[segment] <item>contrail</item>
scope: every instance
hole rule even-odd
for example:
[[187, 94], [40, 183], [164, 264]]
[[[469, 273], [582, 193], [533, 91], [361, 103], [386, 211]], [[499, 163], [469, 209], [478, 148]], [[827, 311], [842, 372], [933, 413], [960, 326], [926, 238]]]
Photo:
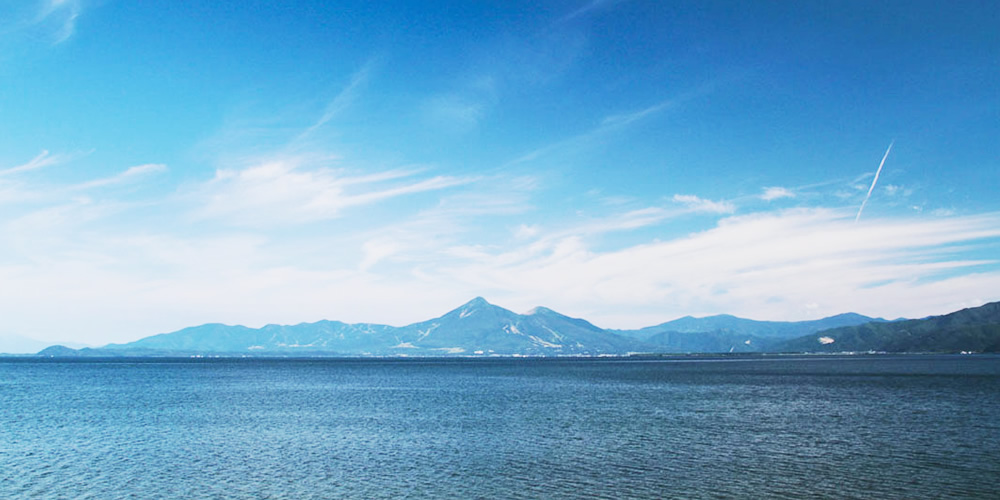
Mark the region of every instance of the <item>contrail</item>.
[[857, 214], [855, 222], [858, 222], [865, 205], [870, 197], [878, 180], [880, 173], [892, 147], [894, 143], [894, 139], [888, 147], [883, 157], [875, 174], [875, 176], [866, 196], [861, 205]]

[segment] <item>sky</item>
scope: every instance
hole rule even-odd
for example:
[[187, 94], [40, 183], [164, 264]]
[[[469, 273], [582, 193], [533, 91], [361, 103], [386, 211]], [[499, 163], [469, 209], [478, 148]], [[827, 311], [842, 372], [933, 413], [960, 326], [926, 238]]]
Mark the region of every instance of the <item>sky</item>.
[[898, 1], [787, 2], [591, 0], [515, 1], [289, 1], [147, 2], [116, 0], [13, 0], [0, 3], [0, 335], [104, 345], [211, 322], [252, 326], [333, 320], [403, 325], [440, 315], [477, 296], [520, 313], [540, 304], [606, 328], [639, 328], [690, 315], [730, 314], [759, 320], [804, 320], [851, 312], [887, 318], [928, 316], [1000, 299], [1000, 2]]

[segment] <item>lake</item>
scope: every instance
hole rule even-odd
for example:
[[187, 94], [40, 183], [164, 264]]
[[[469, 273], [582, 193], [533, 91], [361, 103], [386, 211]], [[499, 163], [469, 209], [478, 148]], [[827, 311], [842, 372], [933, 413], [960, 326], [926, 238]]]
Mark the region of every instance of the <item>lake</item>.
[[264, 360], [260, 359], [114, 360], [0, 359], [0, 498], [205, 498], [290, 499], [319, 498], [1000, 498], [1000, 356], [970, 356], [878, 356], [608, 359]]

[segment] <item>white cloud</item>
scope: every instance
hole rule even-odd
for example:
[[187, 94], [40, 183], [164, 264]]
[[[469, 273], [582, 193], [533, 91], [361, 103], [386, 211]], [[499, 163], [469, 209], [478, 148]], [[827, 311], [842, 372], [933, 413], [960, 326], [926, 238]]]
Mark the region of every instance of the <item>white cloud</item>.
[[674, 202], [685, 205], [691, 212], [699, 212], [721, 214], [727, 214], [735, 211], [735, 207], [732, 203], [723, 201], [719, 202], [710, 200], [703, 199], [694, 195], [687, 195], [675, 194], [672, 198]]
[[16, 166], [3, 169], [0, 169], [0, 176], [5, 176], [34, 170], [59, 163], [66, 160], [66, 157], [61, 155], [50, 155], [49, 151], [43, 150], [41, 153], [26, 163]]
[[[167, 167], [161, 164], [146, 164], [134, 166], [114, 176], [95, 179], [71, 185], [40, 181], [31, 182], [24, 179], [18, 179], [18, 174], [69, 161], [77, 157], [77, 155], [50, 155], [47, 151], [43, 152], [27, 163], [0, 171], [0, 203], [12, 205], [28, 203], [52, 207], [58, 207], [77, 203], [81, 200], [90, 200], [80, 196], [79, 192], [92, 189], [131, 182], [144, 176], [165, 171]], [[7, 180], [2, 177], [9, 175], [16, 180]]]
[[[266, 232], [212, 231], [202, 235], [170, 234], [168, 228], [145, 225], [141, 231], [94, 225], [109, 207], [84, 200], [4, 224], [0, 239], [0, 281], [19, 285], [0, 289], [0, 313], [14, 333], [43, 337], [85, 323], [77, 340], [95, 343], [133, 338], [210, 321], [259, 325], [270, 322], [287, 323], [331, 319], [399, 324], [426, 319], [479, 294], [516, 311], [542, 304], [611, 328], [648, 326], [686, 314], [730, 313], [760, 319], [808, 319], [849, 311], [888, 317], [931, 315], [994, 299], [1000, 276], [996, 263], [964, 254], [967, 245], [995, 246], [1000, 235], [1000, 214], [945, 218], [871, 219], [856, 225], [847, 211], [804, 209], [726, 217], [710, 230], [607, 249], [590, 244], [593, 235], [612, 230], [616, 219], [633, 228], [651, 228], [678, 213], [656, 208], [637, 210], [547, 232], [543, 225], [525, 226], [524, 238], [469, 239], [483, 214], [462, 218], [460, 206], [422, 212], [393, 225], [359, 233], [297, 235], [288, 239]], [[243, 173], [270, 182], [276, 177], [266, 171]], [[59, 308], [61, 315], [45, 315], [42, 308]]]
[[[414, 178], [415, 174], [398, 171], [382, 172], [372, 175], [346, 175], [327, 168], [317, 167], [309, 168], [301, 158], [279, 158], [242, 169], [219, 169], [214, 179], [202, 187], [197, 194], [204, 206], [198, 211], [205, 217], [222, 217], [241, 225], [296, 224], [340, 217], [344, 208], [365, 205], [409, 194], [439, 190], [468, 183], [470, 179], [441, 176], [426, 178]], [[384, 185], [387, 180], [407, 179], [407, 181]]]
[[529, 239], [534, 237], [538, 235], [540, 231], [540, 226], [534, 225], [520, 224], [513, 232], [516, 238], [521, 239]]
[[609, 326], [643, 326], [684, 314], [726, 312], [764, 319], [799, 319], [852, 311], [885, 316], [915, 316], [946, 311], [958, 303], [993, 294], [999, 278], [995, 262], [964, 258], [956, 245], [1000, 238], [1000, 215], [932, 220], [873, 220], [855, 227], [846, 213], [816, 209], [725, 218], [715, 229], [672, 240], [637, 245], [615, 251], [593, 252], [578, 238], [568, 237], [546, 243], [544, 249], [520, 250], [519, 258], [509, 259], [507, 254], [468, 255], [467, 262], [443, 263], [437, 273], [445, 276], [444, 280], [470, 283], [469, 289], [501, 289], [522, 300], [559, 301], [572, 313], [588, 316]]
[[37, 199], [43, 194], [37, 192], [27, 191], [22, 185], [15, 183], [9, 183], [0, 182], [0, 204], [7, 204], [22, 203]]
[[131, 167], [125, 171], [115, 176], [99, 179], [89, 181], [72, 186], [68, 189], [75, 190], [82, 190], [89, 189], [122, 183], [144, 175], [163, 172], [167, 170], [166, 165], [160, 164], [144, 164]]
[[771, 201], [783, 198], [795, 198], [795, 193], [783, 187], [766, 187], [760, 197], [763, 201]]
[[[329, 158], [280, 156], [242, 168], [219, 169], [215, 178], [197, 186], [182, 187], [180, 196], [148, 201], [157, 215], [140, 217], [123, 226], [106, 222], [129, 215], [131, 204], [79, 196], [83, 190], [132, 181], [167, 169], [159, 164], [138, 165], [116, 175], [59, 188], [62, 198], [47, 198], [48, 205], [17, 216], [8, 210], [0, 220], [0, 282], [19, 284], [0, 290], [0, 313], [14, 333], [45, 338], [76, 325], [87, 324], [76, 340], [93, 343], [134, 338], [210, 321], [257, 325], [331, 319], [399, 324], [425, 319], [479, 294], [518, 311], [542, 304], [611, 328], [648, 326], [686, 314], [729, 313], [762, 319], [806, 319], [850, 311], [889, 317], [930, 315], [996, 299], [997, 263], [966, 252], [998, 245], [1000, 214], [957, 217], [942, 212], [931, 218], [872, 219], [854, 225], [846, 212], [817, 208], [730, 216], [735, 205], [684, 194], [671, 197], [676, 206], [628, 209], [597, 204], [595, 209], [618, 211], [560, 219], [534, 219], [532, 200], [541, 187], [534, 177], [466, 179], [427, 175], [425, 171], [396, 169], [361, 174], [330, 168]], [[384, 223], [368, 226], [345, 222], [328, 234], [286, 230], [296, 223], [346, 217], [346, 210], [417, 193], [434, 194]], [[671, 233], [670, 220], [693, 212], [725, 215], [714, 228], [681, 236]], [[52, 156], [43, 154], [16, 168], [9, 176], [41, 168]], [[201, 214], [204, 232], [187, 231], [190, 212]], [[605, 235], [630, 232], [646, 236], [619, 240]], [[44, 315], [44, 308], [59, 308], [61, 315]], [[251, 231], [234, 230], [232, 224], [255, 228]]]
[[390, 238], [380, 238], [367, 241], [362, 246], [363, 257], [359, 267], [362, 272], [367, 271], [373, 266], [379, 262], [392, 255], [398, 253], [401, 248], [397, 242]]
[[[959, 217], [939, 212], [935, 218], [872, 219], [854, 225], [846, 212], [814, 208], [733, 216], [736, 204], [677, 193], [662, 206], [640, 206], [638, 198], [566, 207], [568, 216], [535, 210], [542, 191], [538, 177], [448, 177], [413, 169], [337, 169], [329, 156], [286, 153], [308, 149], [297, 141], [331, 122], [356, 101], [370, 69], [366, 65], [330, 103], [316, 122], [267, 160], [229, 164], [206, 182], [181, 186], [176, 195], [148, 201], [152, 214], [128, 214], [130, 206], [85, 190], [126, 183], [167, 169], [161, 164], [138, 165], [116, 175], [55, 188], [61, 198], [0, 214], [0, 282], [18, 285], [0, 288], [0, 316], [21, 335], [78, 329], [84, 342], [125, 340], [210, 321], [257, 325], [330, 319], [400, 324], [425, 319], [479, 294], [518, 311], [542, 304], [611, 328], [647, 326], [686, 314], [730, 313], [762, 319], [804, 319], [852, 311], [889, 317], [926, 315], [996, 299], [997, 263], [972, 254], [965, 247], [992, 248], [1000, 236], [1000, 214]], [[668, 100], [634, 112], [608, 117], [594, 129], [536, 150], [523, 159], [568, 152], [664, 111]], [[32, 175], [22, 175], [65, 159], [44, 152], [27, 162], [1, 171], [0, 200], [24, 201]], [[678, 235], [668, 222], [691, 212], [725, 217], [712, 229]], [[473, 122], [482, 118], [474, 102], [438, 102], [455, 120]], [[756, 198], [771, 201], [807, 192], [803, 188], [766, 187]], [[398, 201], [381, 220], [353, 207], [380, 211], [390, 199]], [[133, 217], [122, 224], [109, 223], [110, 216]], [[297, 223], [324, 221], [302, 232]], [[402, 196], [425, 195], [403, 203]]]

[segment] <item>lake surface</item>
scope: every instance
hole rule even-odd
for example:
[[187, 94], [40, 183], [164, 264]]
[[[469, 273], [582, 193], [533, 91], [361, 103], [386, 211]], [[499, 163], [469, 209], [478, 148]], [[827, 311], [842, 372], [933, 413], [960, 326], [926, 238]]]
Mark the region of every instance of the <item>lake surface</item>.
[[0, 498], [150, 498], [805, 498], [1000, 498], [1000, 356], [847, 356], [709, 359], [601, 360], [524, 359], [464, 360], [156, 360], [72, 361], [9, 359], [0, 362]]

